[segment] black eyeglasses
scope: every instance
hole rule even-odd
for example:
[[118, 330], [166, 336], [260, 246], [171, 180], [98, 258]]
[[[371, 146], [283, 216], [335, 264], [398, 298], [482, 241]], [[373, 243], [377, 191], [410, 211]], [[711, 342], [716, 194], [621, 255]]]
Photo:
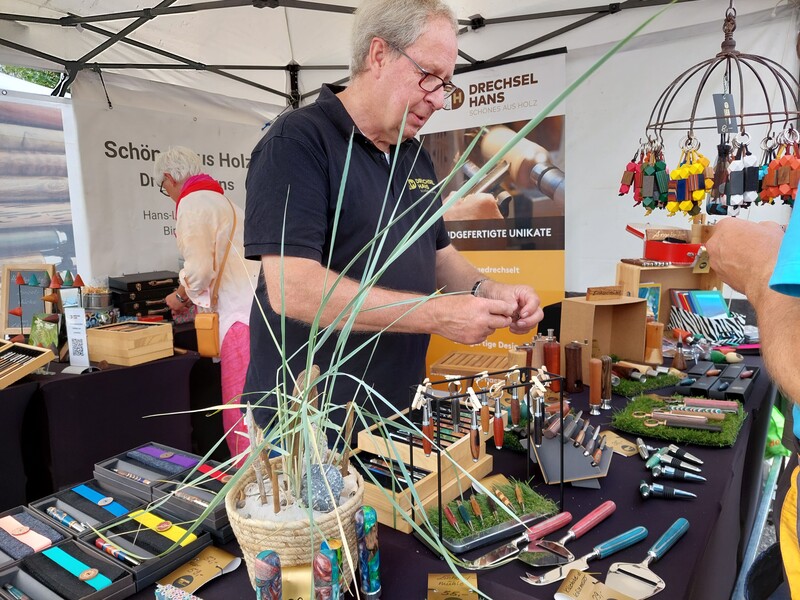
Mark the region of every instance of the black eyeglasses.
[[159, 186], [159, 192], [163, 195], [169, 197], [169, 193], [163, 188], [164, 179], [166, 178], [163, 178]]
[[424, 91], [428, 93], [432, 93], [440, 89], [444, 89], [444, 100], [449, 99], [455, 91], [459, 89], [452, 81], [447, 81], [421, 67], [417, 62], [401, 49], [393, 45], [389, 44], [391, 48], [400, 53], [410, 61], [423, 76], [418, 83], [419, 87]]

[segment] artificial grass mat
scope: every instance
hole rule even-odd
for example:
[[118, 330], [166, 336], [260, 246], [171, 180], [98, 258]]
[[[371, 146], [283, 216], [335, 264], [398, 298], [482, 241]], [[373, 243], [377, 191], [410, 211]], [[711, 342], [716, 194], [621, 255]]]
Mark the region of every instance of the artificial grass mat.
[[634, 417], [633, 412], [651, 412], [653, 408], [657, 409], [664, 408], [666, 404], [654, 396], [643, 395], [631, 399], [625, 409], [615, 412], [612, 416], [612, 424], [615, 428], [627, 433], [667, 440], [679, 443], [688, 443], [706, 446], [726, 447], [734, 445], [747, 413], [740, 408], [739, 413], [727, 413], [724, 420], [719, 422], [713, 421], [713, 425], [719, 423], [722, 427], [722, 431], [718, 432], [667, 426], [648, 427], [643, 424], [643, 419]]

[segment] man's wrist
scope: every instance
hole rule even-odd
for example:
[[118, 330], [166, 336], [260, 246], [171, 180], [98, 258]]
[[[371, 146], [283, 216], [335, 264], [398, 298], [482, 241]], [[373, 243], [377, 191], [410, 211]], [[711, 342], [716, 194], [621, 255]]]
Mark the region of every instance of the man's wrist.
[[482, 278], [475, 282], [473, 286], [470, 294], [476, 297], [479, 297], [481, 287], [488, 281], [488, 278]]

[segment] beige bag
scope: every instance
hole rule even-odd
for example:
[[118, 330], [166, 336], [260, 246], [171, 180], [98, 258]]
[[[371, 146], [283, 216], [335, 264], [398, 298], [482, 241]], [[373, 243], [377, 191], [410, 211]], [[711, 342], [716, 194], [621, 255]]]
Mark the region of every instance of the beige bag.
[[[204, 312], [196, 314], [194, 322], [195, 331], [196, 331], [198, 353], [203, 357], [216, 358], [220, 356], [221, 346], [221, 342], [219, 334], [219, 316], [217, 312]], [[229, 200], [233, 214], [233, 224], [229, 241], [215, 283], [214, 289], [212, 295], [212, 308], [216, 307], [218, 300], [218, 296], [219, 286], [224, 268], [232, 242], [232, 237], [235, 232], [236, 224], [236, 212]]]

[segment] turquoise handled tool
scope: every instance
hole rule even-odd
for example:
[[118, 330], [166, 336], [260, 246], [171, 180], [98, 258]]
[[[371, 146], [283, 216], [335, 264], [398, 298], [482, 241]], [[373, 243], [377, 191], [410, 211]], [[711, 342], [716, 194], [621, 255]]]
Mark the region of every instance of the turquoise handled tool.
[[648, 598], [665, 589], [665, 582], [649, 568], [649, 564], [658, 560], [685, 534], [689, 527], [688, 521], [684, 518], [678, 518], [673, 524], [653, 545], [648, 552], [646, 558], [640, 563], [615, 563], [611, 565], [605, 581], [606, 585], [637, 600]]
[[629, 547], [646, 538], [648, 533], [646, 527], [638, 526], [594, 547], [591, 552], [576, 560], [553, 569], [539, 576], [528, 573], [521, 580], [536, 586], [548, 585], [564, 579], [571, 570], [585, 571], [588, 567], [588, 562], [595, 558], [604, 558], [616, 552]]

